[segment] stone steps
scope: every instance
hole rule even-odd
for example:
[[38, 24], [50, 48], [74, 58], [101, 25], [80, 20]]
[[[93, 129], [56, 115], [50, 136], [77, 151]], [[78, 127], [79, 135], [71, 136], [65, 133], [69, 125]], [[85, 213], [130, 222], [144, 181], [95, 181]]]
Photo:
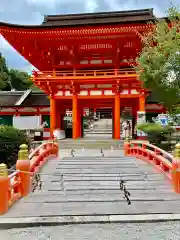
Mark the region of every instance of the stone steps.
[[[23, 217], [30, 216], [28, 217], [42, 216], [46, 217], [47, 216], [67, 216], [87, 215], [85, 216], [92, 215], [114, 215], [118, 214], [120, 215], [149, 214], [153, 214], [172, 213], [176, 213], [180, 206], [180, 201], [162, 201], [161, 199], [154, 201], [132, 201], [131, 205], [128, 205], [124, 199], [124, 201], [114, 202], [68, 202], [62, 203], [58, 202], [40, 203], [24, 203], [18, 207], [14, 205], [12, 209], [16, 209], [18, 210], [11, 213], [11, 217]], [[8, 215], [6, 213], [6, 218]]]
[[[126, 181], [144, 181], [145, 177], [146, 176], [132, 175], [122, 175], [122, 173], [119, 177], [119, 174], [110, 176], [105, 175], [99, 176], [93, 176], [85, 175], [77, 176], [77, 174], [75, 175], [67, 175], [63, 174], [63, 180], [67, 182], [72, 182], [73, 185], [73, 182], [78, 182], [82, 181], [84, 182], [88, 181], [93, 182], [99, 181], [110, 182], [115, 182], [121, 180], [119, 179]], [[152, 181], [158, 181], [161, 179], [163, 179], [158, 175], [147, 175], [148, 179]], [[50, 178], [52, 182], [55, 181], [53, 182], [59, 181], [59, 176], [52, 176]]]
[[[122, 169], [123, 168], [107, 168], [106, 171], [103, 169], [105, 168], [97, 169], [89, 169], [91, 168], [79, 170], [78, 168], [76, 169], [71, 169], [65, 168], [67, 169], [57, 168], [55, 172], [53, 173], [58, 174], [85, 174], [83, 175], [88, 174], [93, 174], [91, 173], [101, 174], [107, 172], [107, 173], [120, 174], [120, 173], [123, 174], [127, 174], [138, 173], [139, 175], [144, 174], [143, 171], [139, 170], [135, 169], [137, 168], [132, 168], [127, 170], [126, 168]], [[145, 171], [148, 173], [149, 173], [152, 171], [148, 169], [148, 170]]]
[[100, 137], [104, 138], [102, 137], [112, 138], [112, 119], [100, 119], [100, 120], [94, 123], [94, 125], [93, 129], [89, 128], [91, 129], [85, 130], [85, 137], [92, 137], [97, 138], [95, 137]]
[[101, 149], [99, 148], [105, 149], [109, 149], [112, 147], [116, 149], [123, 149], [123, 141], [120, 141], [109, 139], [104, 140], [101, 135], [100, 137], [99, 135], [100, 139], [95, 138], [93, 139], [78, 139], [74, 140], [70, 139], [60, 140], [59, 143], [61, 149], [83, 149], [81, 148], [90, 149]]
[[[146, 163], [131, 157], [123, 157], [123, 153], [120, 149], [112, 152], [109, 150], [105, 151], [105, 157], [99, 156], [100, 150], [92, 149], [94, 150], [87, 150], [82, 157], [81, 151], [76, 151], [74, 158], [68, 155], [59, 159], [55, 159], [48, 162], [43, 169], [43, 173], [48, 173], [51, 175], [42, 175], [41, 180], [43, 183], [41, 192], [32, 193], [27, 197], [21, 199], [18, 203], [13, 205], [5, 217], [35, 217], [64, 216], [68, 219], [78, 215], [94, 216], [115, 215], [117, 214], [122, 215], [176, 213], [180, 210], [180, 195], [172, 192], [172, 187], [169, 181], [167, 181], [163, 175], [158, 174], [156, 170]], [[129, 206], [124, 196], [124, 191], [120, 190], [120, 180], [124, 180], [126, 188], [130, 195], [131, 204]]]
[[90, 129], [89, 131], [85, 131], [85, 133], [112, 133], [112, 129]]
[[87, 129], [83, 132], [103, 132], [107, 131], [108, 132], [112, 132], [112, 127], [108, 127], [110, 128], [95, 128], [91, 129]]
[[[84, 192], [83, 196], [79, 193], [75, 192], [71, 192], [65, 193], [67, 192], [61, 192], [54, 194], [50, 195], [48, 191], [46, 192], [38, 193], [34, 193], [29, 196], [28, 198], [24, 199], [24, 202], [37, 202], [41, 203], [48, 202], [60, 202], [65, 203], [66, 201], [73, 202], [85, 202], [83, 201], [90, 202], [96, 202], [100, 201], [104, 202], [117, 201], [124, 201], [123, 196], [124, 198], [124, 195], [122, 191], [110, 192], [100, 192], [96, 193], [92, 192], [90, 193]], [[163, 201], [174, 200], [179, 200], [179, 198], [177, 194], [175, 194], [175, 193], [171, 195], [167, 192], [160, 191], [158, 195], [154, 195], [148, 194], [150, 193], [146, 191], [144, 192], [136, 190], [134, 192], [132, 189], [131, 194], [132, 192], [131, 200], [134, 201], [152, 201], [159, 200]]]
[[91, 132], [89, 132], [85, 134], [85, 137], [92, 137], [96, 138], [98, 136], [99, 137], [106, 138], [104, 137], [108, 138], [112, 138], [112, 132], [108, 133], [106, 132], [102, 133], [104, 132], [95, 132], [97, 133]]
[[[64, 191], [69, 195], [73, 195], [77, 194], [82, 195], [90, 195], [95, 194], [97, 195], [106, 193], [107, 194], [119, 194], [120, 190], [118, 187], [114, 188], [110, 187], [111, 188], [100, 188], [92, 189], [94, 188], [84, 189], [80, 189], [82, 188], [76, 189], [69, 189], [63, 190], [62, 188], [57, 189], [55, 190], [51, 189], [51, 190], [44, 189], [42, 192], [52, 196], [57, 194], [62, 193], [64, 194]], [[161, 194], [169, 194], [170, 197], [171, 195], [172, 190], [170, 187], [162, 188], [157, 189], [157, 188], [152, 187], [150, 188], [145, 187], [141, 188], [135, 188], [127, 189], [131, 191], [131, 196], [134, 196], [134, 192], [135, 193], [139, 194], [141, 191], [142, 195], [142, 199], [143, 198], [143, 194], [148, 195], [155, 195], [159, 197], [157, 198], [161, 198]], [[179, 200], [179, 196], [177, 196], [178, 198]]]
[[112, 139], [112, 127], [109, 128], [108, 126], [108, 128], [106, 127], [102, 128], [98, 128], [90, 129], [87, 131], [85, 131], [85, 137], [98, 137], [96, 136], [101, 137], [99, 136], [103, 137], [108, 137], [106, 138], [110, 137], [109, 138], [111, 137]]

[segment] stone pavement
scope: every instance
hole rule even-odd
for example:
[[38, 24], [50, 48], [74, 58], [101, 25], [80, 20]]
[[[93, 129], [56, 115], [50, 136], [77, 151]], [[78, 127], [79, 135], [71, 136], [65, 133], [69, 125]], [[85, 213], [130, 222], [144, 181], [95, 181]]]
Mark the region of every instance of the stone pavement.
[[[59, 158], [51, 160], [43, 167], [42, 172], [48, 174], [41, 177], [41, 179], [44, 183], [41, 192], [31, 193], [29, 196], [22, 199], [12, 206], [8, 213], [0, 217], [0, 223], [16, 219], [20, 219], [24, 222], [28, 219], [32, 220], [39, 217], [42, 221], [48, 218], [57, 217], [61, 217], [62, 223], [69, 222], [78, 222], [77, 218], [81, 218], [81, 222], [86, 222], [86, 218], [90, 222], [104, 222], [113, 221], [118, 222], [118, 218], [123, 221], [123, 215], [127, 221], [138, 221], [138, 216], [145, 216], [150, 213], [156, 219], [157, 214], [175, 214], [180, 212], [180, 195], [173, 193], [170, 182], [162, 175], [154, 170], [151, 166], [144, 162], [131, 157], [124, 157], [122, 150], [108, 150], [104, 151], [104, 157], [101, 156], [100, 150], [92, 150], [88, 149], [83, 152], [80, 149], [76, 150], [74, 158], [70, 156], [70, 150], [61, 150]], [[124, 198], [123, 191], [120, 190], [120, 180], [124, 180], [126, 187], [130, 194], [131, 205], [128, 205]], [[63, 179], [64, 183], [62, 185], [60, 174], [63, 174]]]
[[74, 225], [54, 226], [46, 227], [36, 227], [19, 229], [1, 230], [0, 234], [1, 238], [0, 239], [9, 240], [180, 240], [180, 222], [162, 222], [160, 223], [132, 223], [100, 224], [96, 224]]

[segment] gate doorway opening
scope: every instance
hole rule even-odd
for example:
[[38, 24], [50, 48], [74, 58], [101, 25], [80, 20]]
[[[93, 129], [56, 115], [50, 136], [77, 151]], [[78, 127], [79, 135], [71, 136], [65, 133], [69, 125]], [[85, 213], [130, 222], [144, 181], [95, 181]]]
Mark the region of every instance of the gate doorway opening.
[[[72, 99], [55, 99], [51, 102], [51, 106], [50, 123], [51, 131], [56, 129], [60, 129], [65, 131], [66, 138], [81, 138], [86, 137], [90, 135], [98, 136], [102, 135], [106, 136], [110, 136], [115, 139], [125, 138], [124, 137], [123, 122], [129, 121], [131, 126], [131, 130], [130, 135], [133, 136], [135, 127], [137, 120], [137, 111], [139, 108], [139, 98], [133, 98], [133, 101], [129, 101], [129, 99], [125, 98], [120, 98], [117, 100], [114, 95], [110, 97], [105, 99], [101, 99], [97, 98], [89, 99], [77, 98], [76, 100]], [[85, 114], [87, 111], [88, 108], [89, 114]]]

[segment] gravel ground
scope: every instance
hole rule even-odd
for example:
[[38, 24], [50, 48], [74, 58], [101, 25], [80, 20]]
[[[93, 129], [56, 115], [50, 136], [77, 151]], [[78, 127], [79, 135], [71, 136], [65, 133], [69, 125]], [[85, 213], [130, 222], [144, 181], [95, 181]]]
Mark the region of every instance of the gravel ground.
[[114, 224], [106, 224], [76, 225], [57, 226], [51, 227], [25, 228], [21, 229], [1, 230], [0, 233], [0, 239], [13, 240], [75, 240], [135, 240], [180, 240], [180, 221], [177, 222], [172, 222], [150, 223], [140, 223]]

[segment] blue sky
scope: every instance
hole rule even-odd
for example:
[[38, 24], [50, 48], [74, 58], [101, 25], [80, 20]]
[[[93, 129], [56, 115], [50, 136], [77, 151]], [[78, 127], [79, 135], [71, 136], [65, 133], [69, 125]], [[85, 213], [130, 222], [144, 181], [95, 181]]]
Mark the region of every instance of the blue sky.
[[[165, 15], [165, 11], [169, 5], [169, 0], [119, 0], [0, 0], [0, 22], [8, 22], [10, 23], [27, 25], [30, 24], [41, 24], [45, 15], [52, 14], [59, 14], [76, 13], [89, 12], [112, 11], [130, 10], [146, 8], [154, 8], [154, 13], [157, 17], [161, 17]], [[7, 61], [8, 66], [30, 72], [33, 67], [11, 47], [0, 35], [0, 51], [5, 57]], [[174, 0], [173, 3], [175, 4], [179, 4], [180, 0]]]

